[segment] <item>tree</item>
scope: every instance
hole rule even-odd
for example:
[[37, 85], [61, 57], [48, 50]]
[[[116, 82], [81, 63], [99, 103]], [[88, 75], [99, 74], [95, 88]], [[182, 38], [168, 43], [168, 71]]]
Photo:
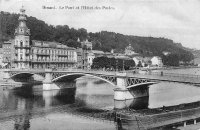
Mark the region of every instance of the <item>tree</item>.
[[171, 55], [163, 56], [163, 64], [169, 66], [179, 66], [179, 60], [180, 62], [178, 54], [169, 54]]
[[104, 57], [96, 57], [98, 58], [94, 58], [93, 63], [91, 67], [93, 69], [98, 69], [103, 68], [111, 70], [117, 70], [115, 69], [122, 70], [123, 70], [123, 68], [126, 70], [128, 70], [134, 67], [135, 67], [135, 62], [132, 60], [125, 60], [112, 58]]
[[131, 68], [135, 67], [135, 62], [132, 60], [125, 60], [125, 64], [124, 62], [125, 66], [124, 69], [126, 70], [130, 70]]
[[80, 48], [81, 47], [81, 43], [73, 40], [71, 39], [69, 39], [65, 44], [70, 47], [76, 48]]

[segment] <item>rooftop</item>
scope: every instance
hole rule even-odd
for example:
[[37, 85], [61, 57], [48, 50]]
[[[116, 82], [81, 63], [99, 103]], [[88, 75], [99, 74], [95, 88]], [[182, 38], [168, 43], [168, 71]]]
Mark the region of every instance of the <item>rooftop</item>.
[[68, 49], [74, 49], [76, 48], [69, 47], [66, 45], [64, 45], [60, 43], [56, 42], [44, 41], [32, 40], [32, 46], [38, 47], [51, 48], [60, 48], [65, 49], [63, 48]]

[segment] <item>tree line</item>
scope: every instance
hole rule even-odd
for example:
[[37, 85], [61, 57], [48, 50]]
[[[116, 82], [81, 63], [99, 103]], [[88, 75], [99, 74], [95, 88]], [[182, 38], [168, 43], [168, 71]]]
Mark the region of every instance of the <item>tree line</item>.
[[[164, 59], [164, 63], [167, 65], [177, 65], [181, 61], [187, 63], [194, 59], [194, 57], [192, 53], [184, 49], [180, 43], [174, 43], [172, 40], [164, 38], [146, 37], [141, 37], [121, 34], [113, 32], [104, 31], [93, 33], [92, 32], [88, 33], [86, 29], [82, 28], [78, 29], [71, 28], [67, 25], [62, 25], [55, 26], [46, 24], [45, 22], [34, 17], [30, 16], [31, 17], [27, 17], [27, 25], [31, 32], [31, 39], [37, 40], [48, 41], [54, 41], [59, 42], [70, 47], [74, 47], [76, 48], [81, 47], [81, 43], [77, 41], [78, 37], [81, 41], [87, 39], [92, 42], [94, 50], [101, 50], [105, 52], [110, 52], [113, 48], [116, 53], [124, 53], [124, 49], [130, 44], [134, 49], [135, 52], [143, 56], [159, 56]], [[18, 24], [18, 20], [19, 14], [12, 14], [5, 12], [1, 11], [0, 16], [0, 42], [2, 42], [14, 38], [14, 31]], [[170, 57], [163, 55], [163, 51], [170, 52]]]
[[104, 69], [113, 71], [116, 70], [129, 70], [134, 68], [135, 66], [135, 62], [131, 59], [132, 60], [119, 59], [104, 57], [96, 57], [98, 58], [94, 58], [93, 63], [91, 67], [93, 69]]

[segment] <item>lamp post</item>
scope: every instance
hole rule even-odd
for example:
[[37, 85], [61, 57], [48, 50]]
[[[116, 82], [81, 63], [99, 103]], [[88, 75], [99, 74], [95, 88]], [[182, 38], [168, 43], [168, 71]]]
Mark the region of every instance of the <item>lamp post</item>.
[[118, 59], [116, 59], [116, 71], [118, 71]]
[[124, 70], [124, 58], [123, 60], [123, 72]]

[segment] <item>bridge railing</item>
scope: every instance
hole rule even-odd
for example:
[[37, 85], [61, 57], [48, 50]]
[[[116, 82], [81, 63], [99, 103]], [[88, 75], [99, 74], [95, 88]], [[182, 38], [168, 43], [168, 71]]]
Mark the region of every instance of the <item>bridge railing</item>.
[[163, 76], [176, 77], [180, 77], [193, 78], [200, 78], [200, 75], [187, 74], [183, 74], [169, 73], [164, 72], [160, 71], [162, 72], [151, 72], [145, 73], [143, 74], [150, 75], [154, 75]]
[[92, 73], [100, 74], [115, 75], [116, 73], [117, 72], [122, 72], [120, 71], [109, 70], [99, 69], [58, 69], [53, 72], [77, 72]]
[[[137, 70], [130, 70], [118, 71], [114, 70], [98, 69], [78, 69], [72, 68], [69, 68], [65, 69], [55, 69], [57, 70], [52, 69], [53, 72], [71, 72], [69, 71], [74, 72], [85, 72], [103, 74], [110, 74], [112, 75], [116, 73], [116, 72], [121, 73], [126, 73], [130, 75], [136, 74], [138, 73]], [[162, 72], [155, 72], [150, 71], [142, 73], [144, 75], [153, 75], [162, 76], [175, 77], [196, 78], [200, 78], [200, 75], [189, 74], [185, 74], [169, 73], [165, 72], [161, 71]], [[28, 71], [32, 72], [30, 71], [39, 72], [45, 72], [45, 69], [10, 69], [10, 71]], [[7, 69], [6, 71], [8, 71]]]

